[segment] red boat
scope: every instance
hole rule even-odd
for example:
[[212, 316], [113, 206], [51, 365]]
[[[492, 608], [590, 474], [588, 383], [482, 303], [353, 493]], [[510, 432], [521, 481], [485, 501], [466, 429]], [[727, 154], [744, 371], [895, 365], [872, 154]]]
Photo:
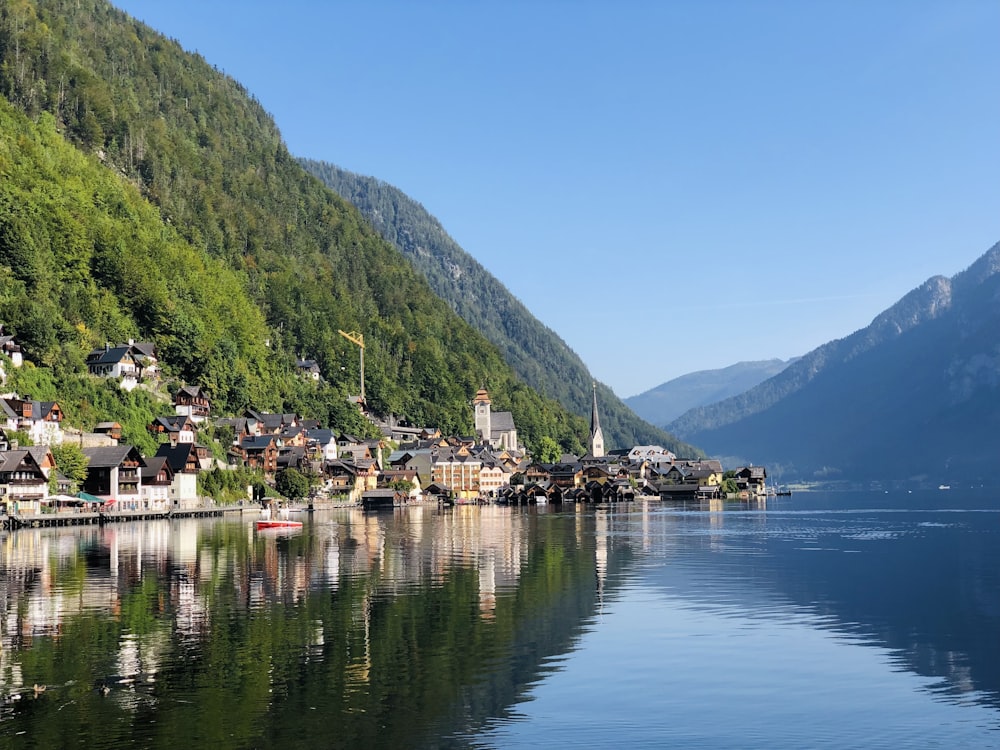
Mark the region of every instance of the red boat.
[[257, 530], [270, 529], [300, 529], [303, 527], [303, 523], [298, 521], [282, 520], [259, 520], [255, 522]]

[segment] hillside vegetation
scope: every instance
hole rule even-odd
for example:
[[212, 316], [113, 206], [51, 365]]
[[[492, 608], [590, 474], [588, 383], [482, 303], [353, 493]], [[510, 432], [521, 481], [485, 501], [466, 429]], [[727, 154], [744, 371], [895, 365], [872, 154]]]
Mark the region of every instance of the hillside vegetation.
[[[383, 240], [348, 203], [307, 173], [291, 158], [271, 118], [237, 82], [102, 0], [19, 0], [0, 4], [0, 94], [5, 98], [0, 193], [0, 320], [25, 343], [26, 357], [55, 369], [57, 379], [80, 373], [86, 351], [96, 344], [132, 336], [159, 344], [167, 376], [206, 386], [221, 410], [235, 411], [251, 404], [266, 409], [293, 410], [341, 425], [352, 418], [345, 398], [358, 387], [358, 351], [337, 329], [363, 331], [366, 342], [366, 389], [372, 409], [458, 433], [471, 432], [470, 398], [481, 385], [489, 388], [496, 408], [513, 410], [522, 437], [530, 444], [549, 434], [569, 450], [580, 450], [587, 423], [519, 381], [494, 347], [439, 299], [392, 245]], [[317, 359], [326, 382], [312, 387], [293, 377], [295, 357]]]
[[[498, 280], [454, 241], [439, 222], [421, 204], [386, 182], [347, 171], [329, 163], [300, 158], [304, 167], [357, 207], [379, 233], [395, 245], [427, 280], [434, 292], [448, 303], [465, 320], [494, 344], [519, 377], [544, 395], [557, 400], [576, 415], [590, 417], [593, 379], [584, 363], [557, 334], [545, 326]], [[642, 420], [605, 385], [597, 384], [602, 430], [610, 447], [627, 447], [639, 444], [659, 444], [672, 450], [679, 455], [698, 456], [701, 452]]]

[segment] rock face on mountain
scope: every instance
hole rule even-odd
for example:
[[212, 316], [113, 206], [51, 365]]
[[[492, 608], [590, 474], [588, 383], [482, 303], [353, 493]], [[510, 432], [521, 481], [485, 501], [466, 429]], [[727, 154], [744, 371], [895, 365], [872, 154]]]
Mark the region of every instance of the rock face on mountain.
[[710, 406], [693, 409], [667, 426], [672, 432], [703, 447], [708, 453], [762, 463], [785, 479], [909, 479], [930, 481], [993, 481], [1000, 446], [1000, 242], [967, 269], [951, 278], [933, 277], [875, 318], [868, 327], [817, 348], [772, 378], [742, 394]]
[[698, 371], [675, 378], [640, 394], [625, 399], [625, 403], [642, 418], [655, 425], [666, 425], [691, 409], [713, 404], [744, 392], [784, 370], [793, 360], [772, 359], [763, 361], [741, 362], [719, 369]]

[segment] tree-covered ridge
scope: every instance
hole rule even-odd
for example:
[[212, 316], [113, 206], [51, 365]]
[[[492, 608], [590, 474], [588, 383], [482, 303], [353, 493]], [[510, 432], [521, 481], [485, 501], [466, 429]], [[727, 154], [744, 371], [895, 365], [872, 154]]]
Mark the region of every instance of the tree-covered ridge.
[[[21, 187], [1, 207], [5, 246], [1, 260], [35, 306], [9, 319], [15, 334], [26, 339], [27, 354], [49, 364], [80, 368], [84, 349], [95, 341], [122, 339], [122, 331], [161, 343], [168, 373], [204, 385], [230, 410], [252, 404], [335, 419], [358, 382], [358, 351], [337, 333], [338, 329], [363, 331], [366, 342], [366, 390], [372, 408], [457, 433], [471, 432], [470, 398], [482, 385], [488, 387], [497, 407], [511, 410], [528, 445], [548, 433], [570, 450], [579, 449], [587, 424], [519, 382], [494, 348], [447, 307], [391, 245], [370, 228], [355, 209], [307, 173], [290, 156], [271, 118], [236, 82], [102, 0], [19, 0], [0, 4], [0, 92], [38, 124], [45, 149], [52, 148], [59, 132], [88, 155], [77, 160], [88, 167], [70, 181], [57, 173], [50, 182], [66, 181], [65, 190], [86, 193], [94, 184], [123, 177], [139, 190], [65, 209], [84, 228], [68, 233], [59, 230], [58, 197], [36, 206], [30, 179], [44, 180], [43, 157], [23, 169]], [[318, 361], [326, 382], [310, 392], [292, 376], [296, 355]], [[50, 321], [44, 342], [26, 330], [41, 316]], [[44, 271], [64, 257], [77, 260], [60, 276]], [[139, 192], [159, 209], [140, 208]], [[123, 233], [112, 221], [132, 219]]]
[[[582, 416], [590, 415], [593, 379], [580, 357], [554, 332], [545, 326], [499, 281], [450, 237], [437, 219], [428, 213], [424, 207], [398, 189], [380, 180], [355, 174], [328, 163], [300, 158], [302, 165], [358, 208], [380, 234], [394, 244], [426, 278], [434, 292], [448, 302], [459, 315], [500, 349], [505, 360], [524, 381], [547, 396], [556, 399], [572, 412]], [[606, 386], [598, 384], [601, 423], [610, 447], [624, 447], [639, 444], [660, 444], [680, 455], [700, 455], [699, 451], [640, 419]]]

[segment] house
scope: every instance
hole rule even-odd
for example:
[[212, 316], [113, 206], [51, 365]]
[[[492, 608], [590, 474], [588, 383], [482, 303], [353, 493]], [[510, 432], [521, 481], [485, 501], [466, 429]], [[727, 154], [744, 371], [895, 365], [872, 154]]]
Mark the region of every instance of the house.
[[0, 426], [7, 430], [14, 430], [26, 432], [35, 445], [58, 445], [62, 443], [63, 437], [61, 426], [63, 415], [61, 408], [57, 402], [32, 400], [28, 394], [22, 398], [10, 397], [0, 399]]
[[511, 473], [504, 464], [496, 460], [489, 460], [484, 458], [479, 475], [479, 491], [481, 496], [488, 497], [496, 497], [502, 487], [509, 485], [511, 477]]
[[122, 437], [122, 426], [119, 422], [106, 421], [97, 423], [94, 429], [94, 433], [105, 435], [116, 444]]
[[351, 463], [337, 460], [324, 463], [324, 475], [326, 479], [326, 485], [331, 495], [345, 495], [352, 499], [356, 500], [363, 490], [363, 480], [359, 486], [357, 479], [357, 468]]
[[396, 483], [401, 489], [404, 484], [408, 487], [404, 490], [400, 490], [408, 501], [419, 501], [421, 498], [421, 491], [418, 476], [414, 470], [390, 470], [381, 472], [378, 479], [378, 487], [388, 487], [391, 483]]
[[87, 493], [101, 498], [110, 503], [115, 503], [121, 508], [135, 510], [142, 507], [141, 478], [141, 469], [145, 463], [136, 447], [125, 445], [119, 446], [81, 449], [88, 460], [87, 475], [83, 484], [83, 491]]
[[129, 339], [128, 344], [138, 367], [138, 374], [141, 379], [148, 380], [159, 378], [160, 370], [158, 363], [157, 352], [156, 345], [152, 342], [137, 342], [133, 339]]
[[635, 463], [643, 460], [648, 461], [651, 466], [668, 466], [676, 460], [676, 455], [670, 451], [658, 445], [643, 445], [641, 446], [635, 446], [628, 451], [626, 455], [627, 460], [631, 463]]
[[141, 469], [142, 486], [141, 490], [143, 507], [153, 510], [165, 510], [172, 506], [171, 491], [174, 481], [174, 472], [166, 456], [155, 456], [145, 459], [145, 465]]
[[278, 471], [285, 469], [293, 468], [299, 471], [308, 471], [310, 467], [310, 463], [307, 455], [305, 446], [295, 445], [283, 445], [279, 450], [276, 465]]
[[583, 485], [584, 469], [582, 463], [566, 463], [564, 464], [554, 464], [550, 465], [548, 473], [551, 482], [555, 485], [564, 490]]
[[742, 492], [746, 492], [752, 496], [765, 496], [767, 491], [766, 488], [766, 469], [762, 466], [752, 466], [742, 467], [735, 472], [735, 478], [738, 488]]
[[471, 455], [467, 447], [463, 446], [458, 448], [441, 448], [433, 461], [431, 468], [431, 482], [447, 485], [458, 499], [474, 499], [480, 495], [479, 475], [482, 467], [482, 460], [478, 457]]
[[199, 424], [210, 417], [210, 402], [204, 391], [198, 386], [183, 386], [174, 394], [174, 408], [177, 415], [190, 417], [195, 424]]
[[387, 488], [368, 490], [362, 493], [361, 500], [362, 508], [367, 511], [388, 509], [389, 510], [393, 509], [396, 505], [401, 503], [405, 497], [405, 493], [399, 493], [395, 490]]
[[206, 447], [195, 443], [164, 443], [158, 446], [155, 458], [164, 458], [173, 474], [169, 491], [169, 501], [172, 508], [190, 507], [200, 502], [197, 487], [197, 476], [203, 470], [210, 467], [211, 457]]
[[87, 357], [86, 364], [90, 374], [99, 377], [119, 379], [119, 385], [122, 390], [130, 391], [137, 386], [141, 367], [134, 354], [132, 346], [127, 345], [114, 347], [106, 344], [104, 349], [93, 350]]
[[296, 368], [297, 374], [305, 378], [318, 382], [321, 378], [319, 365], [315, 360], [309, 359], [296, 359]]
[[333, 430], [325, 429], [309, 429], [307, 432], [307, 444], [308, 452], [316, 456], [322, 462], [338, 459], [337, 447], [336, 434]]
[[596, 482], [602, 485], [611, 479], [611, 473], [607, 464], [595, 464], [587, 466], [583, 469], [581, 481], [584, 486], [590, 482]]
[[164, 443], [159, 445], [155, 456], [167, 458], [174, 472], [183, 472], [196, 474], [211, 467], [212, 460], [207, 447], [194, 443], [183, 442], [174, 444]]
[[273, 474], [278, 469], [277, 460], [282, 443], [276, 435], [270, 434], [244, 437], [234, 449], [234, 453], [245, 466], [254, 469], [259, 469], [269, 474]]
[[547, 482], [551, 480], [550, 469], [550, 465], [537, 462], [532, 462], [524, 472], [524, 480], [525, 484]]
[[0, 507], [8, 514], [38, 513], [40, 509], [40, 501], [48, 495], [48, 475], [54, 466], [50, 451], [43, 447], [34, 447], [0, 452]]
[[17, 368], [22, 366], [23, 362], [23, 354], [21, 346], [19, 345], [14, 336], [6, 333], [2, 324], [0, 324], [0, 354], [5, 355], [9, 358], [13, 367]]
[[166, 438], [173, 445], [180, 443], [195, 443], [196, 425], [190, 417], [185, 415], [159, 416], [146, 427], [157, 439]]

